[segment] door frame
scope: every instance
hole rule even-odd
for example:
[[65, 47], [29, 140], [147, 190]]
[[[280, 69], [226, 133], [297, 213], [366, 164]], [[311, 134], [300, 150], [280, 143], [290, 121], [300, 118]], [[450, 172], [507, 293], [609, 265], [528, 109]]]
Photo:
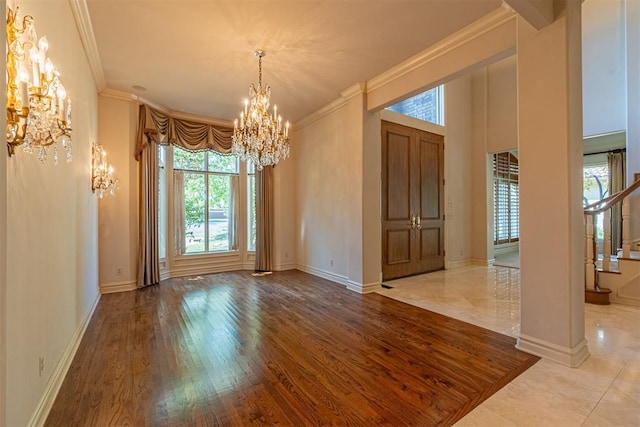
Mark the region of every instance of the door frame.
[[[375, 175], [377, 178], [377, 268], [379, 272], [379, 279], [382, 284], [382, 215], [382, 168], [381, 164], [382, 150], [382, 121], [386, 121], [429, 132], [444, 137], [444, 145], [446, 149], [447, 137], [446, 126], [442, 126], [410, 117], [390, 110], [380, 110], [375, 116], [375, 122], [366, 127], [371, 131], [367, 138], [376, 144], [377, 154], [375, 166]], [[450, 198], [446, 184], [448, 177], [447, 152], [445, 148], [444, 155], [444, 175], [445, 179], [444, 194], [444, 213], [446, 218], [448, 213], [447, 209]], [[444, 270], [449, 269], [448, 252], [449, 221], [445, 221], [444, 224]], [[375, 164], [367, 162], [370, 168]]]

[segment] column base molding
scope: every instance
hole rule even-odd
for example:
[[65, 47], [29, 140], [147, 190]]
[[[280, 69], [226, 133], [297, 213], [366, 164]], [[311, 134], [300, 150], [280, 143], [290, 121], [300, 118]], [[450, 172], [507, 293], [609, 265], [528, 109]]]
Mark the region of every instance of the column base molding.
[[522, 351], [551, 360], [566, 366], [576, 368], [580, 366], [590, 355], [587, 344], [587, 340], [585, 338], [573, 348], [568, 348], [546, 341], [525, 335], [521, 334], [517, 340], [516, 348]]

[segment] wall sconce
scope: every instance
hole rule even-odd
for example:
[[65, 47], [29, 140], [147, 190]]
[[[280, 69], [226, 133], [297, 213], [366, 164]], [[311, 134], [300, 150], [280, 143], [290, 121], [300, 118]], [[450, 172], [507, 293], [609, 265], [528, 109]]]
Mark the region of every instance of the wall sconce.
[[20, 22], [18, 18], [19, 10], [16, 6], [15, 13], [11, 8], [7, 8], [6, 38], [7, 42], [7, 140], [9, 155], [14, 155], [16, 146], [22, 145], [25, 152], [32, 153], [36, 151], [41, 162], [46, 160], [48, 147], [52, 146], [54, 162], [58, 160], [57, 144], [59, 141], [66, 152], [67, 163], [72, 160], [71, 127], [71, 101], [67, 96], [66, 91], [60, 80], [60, 74], [46, 54], [49, 45], [45, 36], [38, 40], [32, 16], [25, 16]]
[[113, 167], [106, 162], [106, 152], [100, 144], [94, 142], [92, 146], [93, 161], [92, 166], [92, 191], [98, 193], [99, 198], [103, 198], [104, 194], [108, 192], [109, 194], [114, 195], [119, 185], [119, 180], [113, 176]]

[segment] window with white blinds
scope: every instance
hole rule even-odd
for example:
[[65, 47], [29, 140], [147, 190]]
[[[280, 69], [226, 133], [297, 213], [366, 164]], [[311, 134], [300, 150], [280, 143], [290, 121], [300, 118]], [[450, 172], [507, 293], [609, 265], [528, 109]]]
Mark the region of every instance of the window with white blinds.
[[519, 195], [518, 172], [518, 160], [514, 155], [508, 152], [493, 154], [493, 160], [494, 182], [494, 245], [515, 242], [519, 241]]

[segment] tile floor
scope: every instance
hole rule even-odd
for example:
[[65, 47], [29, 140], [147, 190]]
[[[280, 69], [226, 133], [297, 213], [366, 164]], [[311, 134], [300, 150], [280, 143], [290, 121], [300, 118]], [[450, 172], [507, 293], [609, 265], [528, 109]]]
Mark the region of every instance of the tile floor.
[[[591, 355], [579, 368], [571, 368], [543, 359], [483, 403], [455, 425], [464, 426], [640, 426], [640, 308], [614, 304], [607, 306], [585, 305], [585, 332]], [[382, 289], [379, 293], [398, 300], [515, 337], [519, 331], [519, 269], [504, 267], [465, 267], [387, 282], [393, 289]]]

